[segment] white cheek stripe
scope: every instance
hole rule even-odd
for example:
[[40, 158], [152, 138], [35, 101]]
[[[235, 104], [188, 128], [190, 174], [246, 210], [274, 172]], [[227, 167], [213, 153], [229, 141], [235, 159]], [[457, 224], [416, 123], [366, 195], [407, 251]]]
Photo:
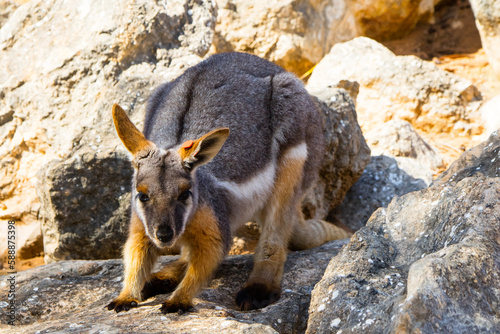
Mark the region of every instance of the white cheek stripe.
[[145, 216], [141, 206], [136, 202], [139, 200], [134, 197], [134, 201], [135, 211], [137, 215], [143, 224], [146, 231], [146, 235], [149, 235], [148, 227], [147, 226]]

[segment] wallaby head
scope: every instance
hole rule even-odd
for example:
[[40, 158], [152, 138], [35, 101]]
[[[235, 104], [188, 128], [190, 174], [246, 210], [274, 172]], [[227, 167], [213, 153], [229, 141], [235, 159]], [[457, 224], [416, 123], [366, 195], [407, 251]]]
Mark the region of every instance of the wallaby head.
[[195, 173], [196, 168], [212, 160], [222, 147], [229, 134], [229, 129], [223, 128], [212, 131], [196, 139], [186, 141], [178, 146], [167, 149], [158, 148], [154, 143], [146, 139], [130, 120], [122, 108], [116, 104], [113, 107], [113, 119], [119, 137], [127, 149], [133, 156], [133, 163], [135, 171], [132, 187], [132, 205], [133, 209], [144, 225], [146, 234], [157, 247], [170, 247], [182, 234], [187, 223], [193, 215], [198, 203]]

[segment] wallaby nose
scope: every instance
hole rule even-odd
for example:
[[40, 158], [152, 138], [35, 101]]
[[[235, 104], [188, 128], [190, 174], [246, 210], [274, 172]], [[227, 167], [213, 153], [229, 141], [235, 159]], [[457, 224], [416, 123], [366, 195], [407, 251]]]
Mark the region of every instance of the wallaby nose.
[[157, 239], [164, 243], [166, 243], [172, 240], [173, 236], [173, 230], [169, 227], [165, 227], [163, 228], [159, 228], [156, 233]]

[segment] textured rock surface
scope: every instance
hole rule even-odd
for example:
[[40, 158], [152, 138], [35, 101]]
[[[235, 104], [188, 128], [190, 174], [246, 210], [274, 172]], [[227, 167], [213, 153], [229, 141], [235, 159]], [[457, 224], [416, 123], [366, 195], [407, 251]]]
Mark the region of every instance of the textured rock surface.
[[[194, 332], [211, 334], [216, 332], [231, 333], [300, 333], [305, 331], [310, 294], [315, 284], [320, 278], [331, 257], [335, 255], [346, 241], [336, 241], [308, 251], [291, 253], [286, 263], [282, 289], [282, 297], [277, 303], [260, 310], [245, 312], [238, 311], [234, 301], [234, 296], [244, 283], [251, 270], [251, 255], [228, 257], [223, 263], [210, 284], [195, 300], [196, 312], [182, 315], [173, 314], [163, 315], [159, 310], [162, 296], [147, 300], [136, 309], [118, 314], [104, 309], [105, 305], [119, 293], [122, 277], [122, 266], [120, 260], [92, 261], [64, 261], [50, 264], [19, 273], [16, 278], [17, 288], [18, 315], [15, 327], [6, 326], [5, 307], [0, 307], [0, 333], [69, 332], [86, 333], [90, 332], [123, 333], [189, 333]], [[6, 276], [1, 276], [0, 281], [0, 295], [4, 296], [6, 292]], [[174, 257], [161, 257], [161, 263], [168, 263]]]
[[456, 333], [498, 333], [500, 326], [500, 220], [500, 136], [496, 131], [487, 142], [463, 154], [438, 181], [426, 189], [393, 199], [387, 208], [377, 210], [366, 225], [352, 237], [351, 241], [330, 263], [323, 278], [313, 290], [307, 333], [316, 333], [338, 331], [353, 333], [435, 333], [439, 332]]
[[377, 42], [364, 37], [360, 37], [346, 43], [336, 44], [315, 68], [308, 82], [307, 88], [313, 91], [318, 87], [334, 85], [341, 80], [357, 81], [360, 85], [356, 108], [360, 124], [365, 132], [396, 117], [409, 122], [416, 128], [424, 131], [437, 133], [454, 131], [479, 134], [481, 130], [480, 125], [473, 123], [477, 117], [472, 115], [480, 106], [481, 96], [477, 88], [468, 81], [448, 72], [439, 69], [432, 63], [423, 61], [413, 56], [397, 56]]
[[217, 0], [218, 14], [214, 45], [217, 52], [238, 51], [250, 52], [270, 60], [299, 75], [304, 73], [321, 60], [335, 43], [346, 41], [358, 36], [364, 35], [379, 39], [384, 39], [408, 33], [419, 20], [424, 20], [432, 16], [434, 5], [431, 1], [390, 0], [368, 1], [340, 0], [301, 0], [297, 1], [283, 0], [262, 1], [258, 0]]
[[[130, 198], [130, 191], [129, 187], [132, 177], [132, 166], [124, 154], [120, 155], [113, 152], [103, 153], [88, 152], [81, 155], [75, 155], [72, 159], [64, 161], [53, 161], [39, 171], [37, 188], [42, 204], [41, 208], [44, 219], [42, 223], [43, 239], [46, 262], [64, 259], [101, 259], [121, 257], [121, 250], [126, 238]], [[110, 182], [110, 180], [119, 180], [119, 182]]]
[[497, 95], [488, 101], [484, 104], [482, 106], [480, 110], [480, 114], [483, 121], [485, 127], [485, 131], [484, 135], [488, 136], [494, 131], [498, 130], [500, 127], [500, 95]]
[[456, 182], [464, 178], [470, 177], [478, 173], [482, 173], [491, 177], [500, 177], [500, 145], [499, 141], [500, 133], [500, 129], [492, 133], [492, 134], [488, 140], [473, 148], [465, 152], [443, 173], [434, 181], [433, 185], [444, 185], [451, 182]]
[[[12, 1], [8, 0], [0, 0], [0, 28], [5, 24], [12, 13], [17, 9], [18, 5], [18, 4]], [[1, 124], [1, 120], [0, 118], [0, 122]]]
[[498, 77], [500, 77], [500, 2], [493, 0], [469, 0], [476, 20], [476, 25], [479, 31], [481, 37], [482, 45], [490, 62], [495, 70]]
[[435, 172], [445, 168], [443, 159], [437, 149], [428, 144], [415, 130], [410, 123], [399, 119], [393, 119], [376, 127], [372, 130], [364, 134], [373, 155], [384, 155], [394, 157], [405, 157], [414, 159], [431, 170]]
[[[427, 187], [427, 183], [423, 179], [411, 175], [405, 171], [406, 167], [400, 165], [408, 158], [394, 158], [382, 155], [372, 157], [370, 162], [364, 171], [361, 177], [358, 181], [347, 193], [341, 204], [333, 210], [331, 214], [337, 218], [353, 230], [357, 230], [364, 226], [372, 214], [379, 208], [386, 207], [395, 196], [401, 196], [410, 192], [420, 190]], [[423, 167], [413, 160], [412, 163]]]
[[362, 1], [348, 1], [348, 5], [358, 25], [361, 32], [360, 36], [365, 36], [379, 40], [384, 40], [401, 37], [409, 33], [418, 22], [424, 20], [431, 18], [434, 11], [434, 4], [432, 0], [410, 1], [406, 0], [366, 0]]
[[324, 219], [331, 210], [341, 203], [346, 193], [356, 182], [363, 172], [370, 159], [370, 150], [364, 138], [358, 123], [354, 104], [348, 93], [343, 89], [323, 87], [322, 89], [310, 93], [318, 99], [317, 101], [322, 113], [326, 145], [326, 151], [318, 182], [307, 195], [303, 203], [303, 210], [307, 218]]

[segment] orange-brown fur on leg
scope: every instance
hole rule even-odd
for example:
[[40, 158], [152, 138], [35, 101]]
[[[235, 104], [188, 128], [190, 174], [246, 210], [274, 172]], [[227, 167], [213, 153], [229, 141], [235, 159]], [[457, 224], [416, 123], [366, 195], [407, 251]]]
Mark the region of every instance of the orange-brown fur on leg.
[[211, 277], [223, 258], [224, 254], [224, 248], [221, 234], [216, 217], [212, 209], [207, 206], [202, 206], [196, 211], [192, 220], [187, 226], [185, 231], [180, 240], [183, 247], [183, 253], [185, 253], [188, 260], [187, 269], [184, 277], [177, 288], [166, 302], [162, 304], [161, 312], [165, 313], [178, 312], [187, 311], [193, 307], [192, 300]]
[[254, 257], [254, 267], [247, 282], [237, 295], [236, 302], [242, 310], [254, 309], [263, 307], [278, 300], [280, 296], [281, 280], [283, 273], [284, 264], [286, 260], [288, 243], [298, 218], [294, 209], [300, 199], [297, 193], [301, 184], [304, 159], [285, 159], [280, 162], [271, 200], [262, 213], [262, 233]]
[[148, 280], [155, 261], [158, 255], [156, 250], [145, 233], [144, 226], [136, 214], [132, 211], [132, 215], [128, 238], [124, 250], [124, 262], [125, 266], [124, 283], [123, 288], [119, 296], [107, 306], [109, 310], [114, 310], [118, 312], [129, 309], [136, 306], [138, 302], [142, 300], [141, 292], [145, 283]]

